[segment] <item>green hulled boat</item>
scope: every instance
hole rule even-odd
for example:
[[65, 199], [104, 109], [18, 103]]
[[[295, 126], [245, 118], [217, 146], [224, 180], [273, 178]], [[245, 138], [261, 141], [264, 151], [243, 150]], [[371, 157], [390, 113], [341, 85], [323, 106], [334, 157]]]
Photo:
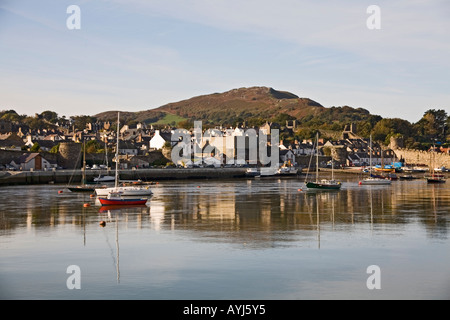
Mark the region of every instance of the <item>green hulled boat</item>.
[[321, 189], [334, 190], [338, 190], [340, 189], [342, 185], [341, 183], [334, 180], [330, 180], [322, 179], [321, 181], [317, 182], [307, 182], [305, 183], [307, 188], [310, 189]]
[[[334, 166], [332, 166], [332, 178], [331, 180], [325, 179], [321, 179], [319, 182], [319, 175], [318, 170], [319, 166], [318, 159], [318, 134], [317, 132], [316, 143], [316, 180], [314, 181], [305, 181], [306, 186], [308, 189], [329, 190], [338, 190], [341, 188], [342, 184], [334, 179]], [[334, 165], [333, 161], [331, 165]]]
[[95, 192], [95, 187], [88, 186], [86, 183], [86, 171], [85, 173], [86, 167], [86, 158], [85, 154], [86, 152], [85, 143], [83, 140], [83, 166], [81, 169], [82, 174], [82, 178], [81, 185], [77, 186], [67, 187], [71, 192], [91, 192], [91, 193]]

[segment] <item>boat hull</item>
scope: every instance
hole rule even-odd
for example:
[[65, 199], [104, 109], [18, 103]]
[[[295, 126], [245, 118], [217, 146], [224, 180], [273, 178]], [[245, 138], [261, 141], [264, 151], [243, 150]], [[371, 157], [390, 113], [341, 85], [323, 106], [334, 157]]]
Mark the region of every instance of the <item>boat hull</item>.
[[69, 191], [74, 192], [93, 192], [91, 193], [95, 192], [95, 188], [85, 187], [68, 187]]
[[365, 185], [390, 185], [391, 183], [391, 181], [390, 180], [382, 179], [365, 179], [360, 182], [360, 184]]
[[115, 177], [113, 176], [105, 176], [98, 178], [94, 178], [94, 182], [97, 183], [111, 182], [115, 182]]
[[122, 206], [127, 205], [125, 206], [140, 205], [145, 205], [147, 201], [147, 199], [114, 199], [102, 198], [98, 198], [100, 202], [103, 206]]
[[145, 187], [119, 187], [117, 188], [111, 188], [95, 189], [97, 196], [107, 196], [111, 192], [119, 192], [124, 196], [148, 196], [153, 194], [153, 193], [149, 188]]
[[427, 182], [430, 183], [445, 183], [446, 181], [447, 180], [436, 178], [427, 178]]
[[308, 189], [312, 189], [329, 190], [338, 190], [341, 188], [341, 184], [328, 184], [311, 182], [307, 182], [306, 185]]

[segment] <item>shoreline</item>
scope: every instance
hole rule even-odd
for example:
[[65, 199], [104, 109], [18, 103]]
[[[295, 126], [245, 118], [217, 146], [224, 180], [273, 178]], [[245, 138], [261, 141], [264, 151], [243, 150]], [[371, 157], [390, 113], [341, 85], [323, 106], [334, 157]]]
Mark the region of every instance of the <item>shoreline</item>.
[[[245, 175], [247, 168], [150, 168], [152, 169], [120, 170], [120, 176], [121, 180], [141, 180], [145, 182], [168, 180], [187, 180], [210, 179], [222, 180], [225, 179], [249, 179], [253, 178]], [[0, 186], [38, 184], [80, 184], [82, 176], [81, 170], [51, 170], [49, 171], [0, 171]], [[345, 169], [334, 169], [334, 175], [338, 177], [354, 177], [367, 175], [358, 169], [347, 168]], [[86, 180], [91, 181], [101, 174], [110, 175], [115, 175], [112, 171], [107, 172], [100, 170], [86, 170]], [[264, 177], [265, 179], [270, 178], [297, 178], [315, 175], [315, 171], [303, 171], [293, 176], [282, 176]], [[328, 168], [320, 168], [319, 174], [331, 175], [332, 169]], [[424, 173], [417, 173], [412, 175], [420, 178], [424, 176]]]
[[[140, 180], [144, 181], [177, 180], [202, 179], [219, 179], [242, 178], [246, 178], [245, 174], [246, 168], [197, 168], [193, 169], [175, 168], [153, 168], [147, 169], [127, 170], [129, 169], [120, 170], [120, 180]], [[51, 183], [58, 184], [80, 184], [82, 177], [82, 170], [56, 170], [54, 171], [8, 171], [0, 172], [0, 186], [15, 185], [38, 184], [47, 184]], [[103, 170], [86, 170], [86, 177], [87, 181], [91, 181], [100, 175], [114, 175], [113, 171], [107, 172]]]

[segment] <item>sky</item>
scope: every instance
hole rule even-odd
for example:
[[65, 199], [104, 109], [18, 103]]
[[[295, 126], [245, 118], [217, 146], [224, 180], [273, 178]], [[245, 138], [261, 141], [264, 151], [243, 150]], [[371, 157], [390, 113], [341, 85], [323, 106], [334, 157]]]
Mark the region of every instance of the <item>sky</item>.
[[[227, 91], [235, 88], [259, 86], [270, 87], [314, 100], [326, 107], [346, 105], [364, 109], [386, 118], [402, 118], [416, 123], [428, 109], [443, 109], [450, 113], [450, 2], [446, 0], [340, 0], [305, 1], [301, 0], [94, 0], [0, 0], [0, 110], [15, 110], [20, 114], [32, 115], [48, 110], [57, 112], [59, 116], [92, 115], [106, 111], [142, 111], [201, 95]], [[80, 10], [79, 17], [67, 8], [75, 4]], [[79, 21], [79, 28], [69, 28], [73, 23]], [[367, 10], [375, 4], [380, 11]]]

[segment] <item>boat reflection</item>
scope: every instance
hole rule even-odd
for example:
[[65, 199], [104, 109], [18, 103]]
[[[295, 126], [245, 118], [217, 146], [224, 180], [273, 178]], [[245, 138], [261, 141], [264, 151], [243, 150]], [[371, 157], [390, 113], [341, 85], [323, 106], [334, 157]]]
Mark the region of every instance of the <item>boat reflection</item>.
[[147, 205], [104, 205], [100, 207], [99, 212], [100, 213], [102, 213], [112, 211], [126, 211], [130, 209], [149, 208]]

